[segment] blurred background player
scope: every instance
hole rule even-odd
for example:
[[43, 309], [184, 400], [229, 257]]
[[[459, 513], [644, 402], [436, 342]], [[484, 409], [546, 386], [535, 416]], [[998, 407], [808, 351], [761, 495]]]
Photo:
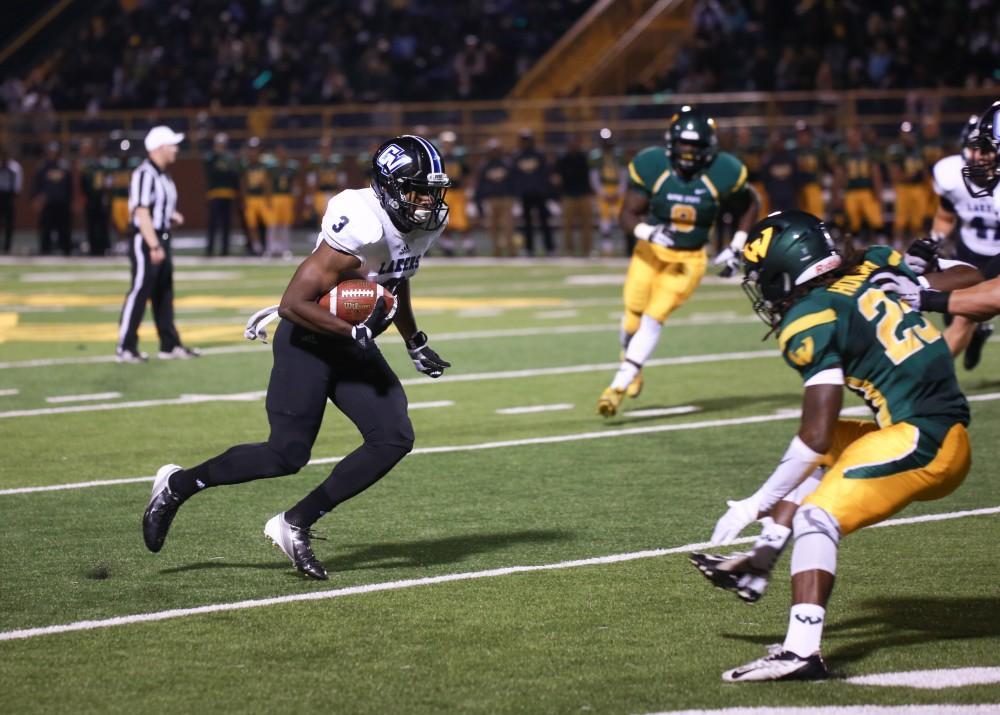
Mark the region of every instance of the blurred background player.
[[46, 145], [44, 160], [36, 171], [32, 193], [34, 205], [39, 221], [39, 253], [44, 256], [53, 253], [53, 237], [63, 255], [70, 255], [73, 249], [72, 234], [72, 209], [73, 191], [72, 170], [68, 161], [62, 157], [61, 148], [58, 142], [51, 142]]
[[554, 164], [553, 179], [558, 185], [562, 217], [562, 255], [587, 257], [591, 254], [594, 217], [594, 210], [588, 154], [583, 148], [581, 138], [577, 133], [569, 136], [566, 151], [558, 157]]
[[875, 243], [885, 229], [881, 201], [883, 180], [880, 162], [875, 148], [865, 145], [860, 126], [850, 126], [847, 131], [845, 144], [837, 153], [834, 168], [834, 206], [844, 211], [846, 218], [846, 230], [857, 238], [864, 227], [867, 235], [861, 239], [863, 243]]
[[457, 144], [457, 136], [454, 131], [446, 130], [439, 135], [439, 146], [452, 183], [448, 193], [449, 217], [448, 231], [438, 241], [445, 256], [452, 256], [459, 252], [467, 256], [475, 256], [475, 242], [470, 233], [470, 222], [468, 213], [469, 197], [469, 172], [468, 153], [465, 147]]
[[486, 142], [486, 155], [477, 175], [476, 184], [476, 200], [479, 206], [494, 257], [513, 257], [516, 253], [513, 240], [514, 226], [514, 192], [510, 160], [504, 153], [500, 139], [492, 138]]
[[264, 251], [268, 232], [273, 222], [270, 202], [271, 194], [271, 178], [269, 168], [261, 155], [261, 140], [257, 137], [251, 137], [247, 144], [247, 154], [241, 169], [241, 194], [243, 198], [243, 219], [247, 237], [246, 254], [261, 255]]
[[81, 141], [78, 162], [78, 171], [79, 183], [84, 205], [84, 220], [88, 251], [91, 256], [104, 256], [110, 248], [109, 236], [109, 192], [110, 178], [107, 173], [107, 164], [104, 157], [98, 156], [92, 139], [86, 138]]
[[130, 155], [131, 143], [117, 134], [112, 134], [110, 152], [106, 162], [109, 171], [111, 223], [115, 230], [118, 246], [115, 252], [126, 253], [130, 251], [132, 222], [129, 209], [129, 197], [131, 174], [143, 160], [139, 156]]
[[[980, 134], [980, 116], [973, 115], [963, 128], [961, 153], [945, 157], [933, 166], [934, 191], [939, 198], [931, 229], [931, 239], [939, 245], [952, 234], [957, 234], [955, 257], [981, 269], [1000, 253], [1000, 194], [995, 187], [982, 187], [967, 181], [963, 174], [972, 165], [988, 163], [997, 155], [989, 140]], [[994, 330], [991, 322], [978, 323], [965, 317], [955, 316], [945, 331], [945, 336], [952, 354], [956, 356], [964, 351], [963, 364], [967, 370], [974, 369], [980, 361], [982, 349]], [[989, 111], [984, 116], [989, 124]]]
[[213, 138], [212, 151], [203, 159], [207, 193], [208, 212], [207, 241], [205, 255], [210, 256], [214, 254], [217, 239], [219, 247], [219, 256], [229, 256], [232, 212], [240, 191], [240, 165], [238, 159], [228, 148], [228, 136], [224, 133], [217, 133]]
[[289, 157], [286, 147], [282, 144], [278, 144], [270, 167], [271, 177], [271, 209], [273, 222], [269, 234], [265, 255], [280, 256], [286, 259], [292, 257], [291, 242], [291, 230], [294, 224], [296, 199], [299, 193], [298, 179], [301, 167], [297, 161]]
[[513, 158], [512, 183], [519, 196], [524, 226], [524, 241], [526, 256], [534, 256], [534, 224], [536, 220], [541, 227], [544, 250], [544, 255], [551, 256], [556, 252], [550, 222], [550, 214], [546, 203], [552, 192], [550, 177], [550, 169], [545, 154], [536, 148], [533, 130], [521, 129], [519, 137], [520, 148]]
[[[590, 182], [593, 192], [597, 197], [599, 229], [601, 238], [601, 251], [603, 255], [610, 256], [617, 253], [612, 235], [617, 230], [618, 220], [628, 183], [628, 176], [624, 152], [615, 143], [612, 130], [606, 127], [599, 131], [599, 145], [590, 151]], [[625, 240], [626, 255], [631, 256], [635, 243], [635, 236], [626, 233]]]
[[21, 166], [9, 153], [6, 142], [0, 141], [0, 225], [3, 231], [3, 251], [6, 255], [11, 253], [16, 214], [16, 201], [23, 188], [23, 171]]
[[793, 143], [787, 144], [782, 133], [775, 131], [770, 134], [767, 149], [761, 167], [761, 182], [768, 197], [772, 211], [777, 210], [791, 210], [797, 208], [799, 197], [804, 183], [798, 169], [799, 158], [796, 154]]
[[[346, 176], [342, 164], [342, 157], [331, 150], [331, 140], [329, 136], [323, 136], [320, 140], [318, 151], [309, 156], [309, 167], [306, 176], [306, 185], [309, 192], [307, 196], [306, 214], [312, 216], [315, 222], [319, 221], [325, 213], [327, 204], [330, 198], [346, 186]], [[365, 164], [370, 164], [371, 152], [366, 152], [365, 157]]]
[[825, 152], [821, 141], [813, 135], [811, 128], [805, 121], [799, 120], [796, 124], [796, 145], [797, 167], [801, 182], [801, 186], [798, 205], [800, 209], [812, 215], [822, 218], [826, 216], [823, 194], [822, 178], [826, 168], [826, 161]]
[[758, 218], [762, 218], [770, 212], [770, 204], [763, 181], [762, 170], [764, 158], [764, 140], [759, 134], [746, 125], [737, 126], [735, 134], [735, 144], [733, 150], [747, 168], [748, 175], [747, 182], [755, 190], [759, 203]]
[[647, 147], [634, 157], [628, 167], [630, 182], [621, 215], [621, 228], [638, 239], [626, 275], [624, 291], [625, 310], [621, 326], [622, 362], [610, 385], [602, 393], [597, 404], [598, 413], [608, 418], [616, 414], [624, 396], [638, 397], [643, 384], [641, 369], [658, 344], [663, 322], [690, 297], [705, 273], [707, 262], [706, 244], [718, 219], [722, 201], [742, 206], [731, 247], [715, 258], [717, 264], [725, 263], [730, 270], [751, 226], [755, 223], [759, 207], [756, 193], [747, 183], [747, 168], [733, 155], [718, 151], [715, 121], [686, 105], [670, 122], [666, 152], [662, 146]]
[[915, 128], [911, 122], [905, 121], [900, 125], [898, 141], [890, 146], [887, 153], [889, 172], [895, 194], [895, 202], [893, 222], [893, 242], [897, 249], [908, 246], [914, 239], [923, 234], [927, 213], [928, 198], [926, 188], [928, 174], [924, 154]]

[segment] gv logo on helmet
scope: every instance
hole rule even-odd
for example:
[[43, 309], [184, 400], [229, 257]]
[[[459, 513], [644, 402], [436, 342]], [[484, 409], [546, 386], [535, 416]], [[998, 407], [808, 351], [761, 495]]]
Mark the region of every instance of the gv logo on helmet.
[[745, 246], [744, 251], [744, 256], [746, 260], [753, 263], [757, 263], [766, 256], [774, 230], [773, 226], [769, 226], [764, 229], [760, 235], [756, 237]]
[[383, 173], [388, 175], [402, 167], [407, 165], [413, 163], [413, 158], [406, 154], [404, 149], [395, 144], [389, 144], [379, 155], [375, 161]]

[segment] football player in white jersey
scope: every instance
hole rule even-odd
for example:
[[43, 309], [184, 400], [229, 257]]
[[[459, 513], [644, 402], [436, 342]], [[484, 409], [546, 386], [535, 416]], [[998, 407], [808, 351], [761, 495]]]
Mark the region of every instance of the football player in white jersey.
[[[284, 292], [280, 305], [257, 312], [247, 327], [247, 338], [267, 337], [263, 327], [277, 315], [283, 319], [274, 334], [274, 362], [265, 400], [271, 432], [266, 442], [239, 445], [189, 470], [170, 464], [159, 469], [143, 520], [144, 542], [152, 552], [160, 551], [176, 511], [185, 500], [204, 488], [296, 473], [307, 464], [329, 398], [358, 428], [364, 443], [338, 463], [327, 478], [297, 504], [267, 521], [264, 531], [304, 575], [324, 581], [328, 576], [311, 549], [310, 526], [334, 507], [370, 487], [411, 450], [414, 438], [403, 387], [375, 344], [375, 338], [392, 323], [400, 333], [417, 370], [436, 379], [451, 365], [429, 348], [426, 334], [418, 330], [411, 306], [409, 279], [418, 270], [422, 257], [447, 226], [448, 208], [443, 198], [450, 183], [437, 148], [421, 136], [404, 135], [384, 143], [372, 157], [372, 186], [338, 193], [328, 203], [314, 252], [301, 263]], [[377, 282], [395, 294], [392, 312], [380, 297], [368, 318], [356, 327], [336, 317], [316, 301], [343, 279], [359, 277]]]
[[[955, 257], [982, 270], [989, 261], [1000, 254], [1000, 194], [995, 183], [992, 187], [978, 186], [967, 178], [968, 169], [987, 160], [991, 150], [981, 144], [979, 131], [980, 117], [972, 116], [963, 131], [962, 153], [946, 157], [937, 162], [933, 169], [933, 186], [940, 199], [931, 230], [933, 240], [940, 242], [957, 229], [958, 237]], [[965, 317], [955, 316], [944, 334], [952, 354], [956, 356], [964, 350], [963, 365], [970, 370], [978, 364], [983, 346], [993, 331], [992, 323], [977, 323]]]

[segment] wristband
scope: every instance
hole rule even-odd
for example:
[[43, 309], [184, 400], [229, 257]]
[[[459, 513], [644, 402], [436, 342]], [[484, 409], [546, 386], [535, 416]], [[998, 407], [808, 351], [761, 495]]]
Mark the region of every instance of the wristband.
[[655, 230], [656, 226], [641, 222], [637, 224], [633, 231], [633, 235], [640, 240], [648, 240]]
[[948, 313], [948, 305], [951, 293], [950, 291], [944, 291], [922, 290], [919, 295], [921, 311], [927, 311], [943, 313]]

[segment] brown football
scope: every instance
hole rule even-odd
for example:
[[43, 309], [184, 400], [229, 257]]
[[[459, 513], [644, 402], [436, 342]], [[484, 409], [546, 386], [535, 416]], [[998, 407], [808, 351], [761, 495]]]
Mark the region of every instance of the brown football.
[[334, 315], [351, 324], [356, 325], [364, 321], [370, 314], [377, 300], [380, 296], [385, 298], [387, 309], [392, 310], [394, 296], [382, 286], [376, 283], [360, 279], [352, 279], [337, 284], [328, 294], [324, 294], [319, 300], [319, 304], [327, 309]]

